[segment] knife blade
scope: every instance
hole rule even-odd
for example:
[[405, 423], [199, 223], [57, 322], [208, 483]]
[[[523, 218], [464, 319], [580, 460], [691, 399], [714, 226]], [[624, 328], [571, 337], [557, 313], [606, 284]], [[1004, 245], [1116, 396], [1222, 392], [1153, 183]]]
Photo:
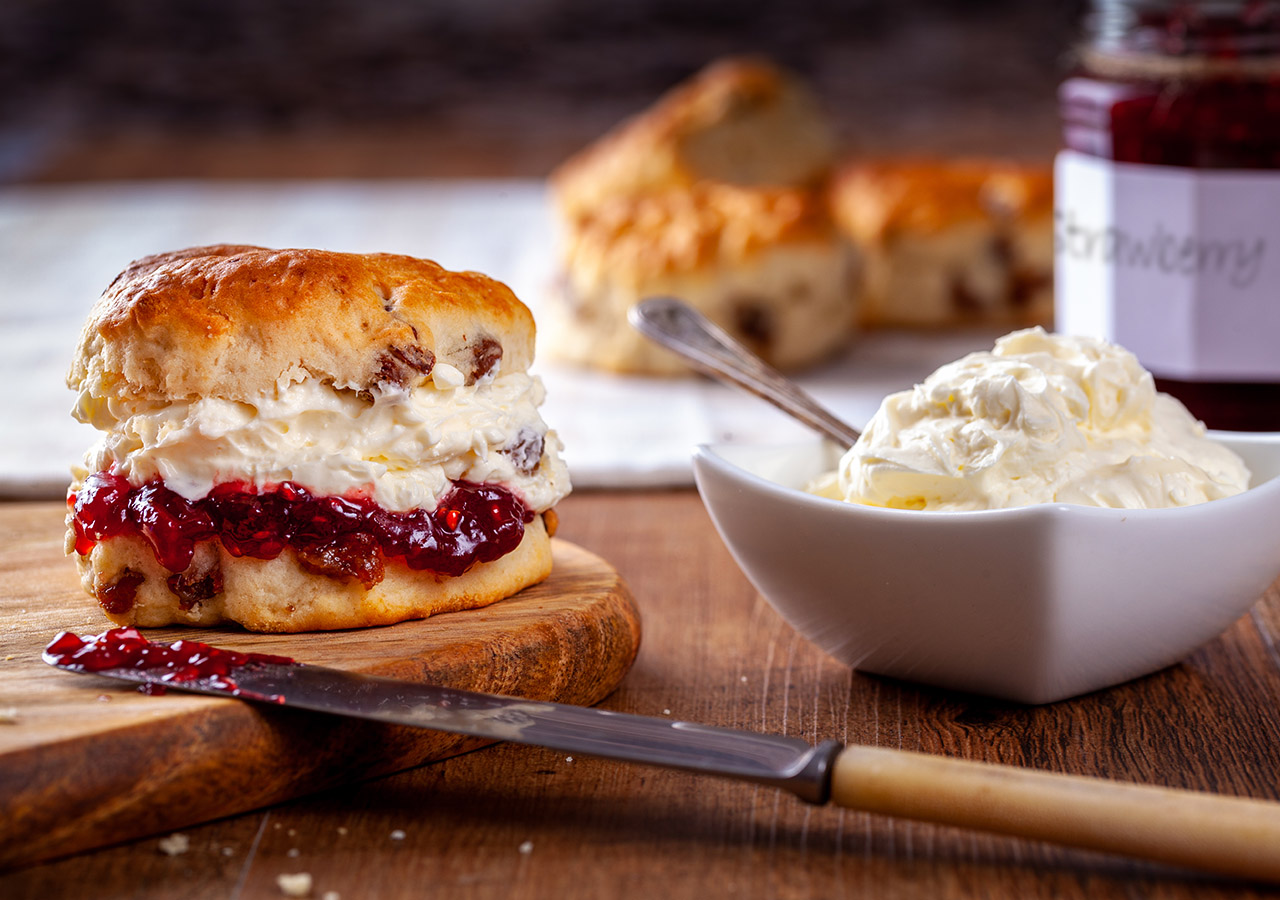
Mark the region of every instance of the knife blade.
[[[810, 802], [825, 802], [829, 792], [828, 766], [840, 743], [831, 740], [816, 747], [796, 738], [745, 732], [662, 718], [615, 713], [608, 710], [465, 691], [286, 661], [251, 659], [221, 674], [214, 673], [183, 679], [156, 668], [116, 667], [97, 669], [56, 661], [47, 650], [44, 660], [62, 668], [200, 694], [226, 696], [385, 723], [437, 730], [496, 740], [536, 745], [563, 751], [731, 777], [787, 789]], [[206, 657], [212, 649], [204, 645], [194, 652]]]
[[124, 627], [88, 639], [59, 633], [42, 654], [48, 664], [70, 671], [119, 679], [151, 688], [170, 689], [539, 746], [567, 752], [720, 776], [784, 789], [813, 804], [833, 802], [845, 807], [1119, 853], [1239, 877], [1280, 882], [1280, 807], [1278, 803], [973, 762], [884, 747], [849, 745], [831, 739], [814, 745], [797, 738], [402, 681], [295, 662], [287, 658], [227, 650], [188, 640], [165, 644], [148, 641], [135, 629]]

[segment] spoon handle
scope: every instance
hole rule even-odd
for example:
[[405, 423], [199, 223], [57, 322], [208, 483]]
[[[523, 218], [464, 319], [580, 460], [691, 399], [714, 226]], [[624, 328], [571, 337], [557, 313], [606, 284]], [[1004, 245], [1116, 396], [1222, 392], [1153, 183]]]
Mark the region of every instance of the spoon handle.
[[678, 354], [696, 370], [737, 386], [771, 403], [791, 416], [845, 448], [852, 446], [859, 436], [858, 431], [832, 414], [809, 395], [688, 305], [672, 297], [657, 297], [644, 300], [632, 307], [629, 313], [630, 324], [647, 337]]

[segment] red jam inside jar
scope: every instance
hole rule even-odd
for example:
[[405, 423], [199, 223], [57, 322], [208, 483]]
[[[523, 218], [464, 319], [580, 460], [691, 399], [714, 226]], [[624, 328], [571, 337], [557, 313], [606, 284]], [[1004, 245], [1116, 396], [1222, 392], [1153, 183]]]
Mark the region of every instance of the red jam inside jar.
[[[163, 567], [176, 575], [168, 580], [170, 589], [185, 601], [197, 602], [221, 585], [216, 573], [193, 573], [187, 578], [177, 577], [191, 568], [198, 543], [217, 539], [231, 556], [272, 559], [291, 547], [303, 568], [335, 578], [361, 581], [367, 589], [382, 580], [385, 560], [397, 560], [412, 569], [453, 576], [462, 574], [476, 564], [496, 560], [515, 549], [534, 515], [514, 494], [499, 485], [456, 482], [434, 510], [388, 511], [368, 497], [316, 496], [289, 481], [260, 494], [237, 482], [218, 485], [204, 498], [190, 502], [157, 480], [133, 487], [124, 477], [108, 472], [92, 473], [69, 498], [77, 552], [86, 556], [97, 542], [124, 535], [142, 537]], [[111, 599], [126, 610], [131, 605], [132, 591], [121, 593]]]
[[[1079, 51], [1080, 66], [1059, 90], [1063, 147], [1089, 156], [1123, 163], [1202, 170], [1253, 172], [1280, 171], [1280, 1], [1246, 0], [1213, 4], [1151, 0], [1095, 0], [1088, 43]], [[1164, 377], [1153, 367], [1158, 388], [1180, 398], [1194, 414], [1211, 427], [1238, 430], [1280, 430], [1280, 384], [1273, 378], [1227, 381]], [[1280, 303], [1280, 284], [1274, 286]]]

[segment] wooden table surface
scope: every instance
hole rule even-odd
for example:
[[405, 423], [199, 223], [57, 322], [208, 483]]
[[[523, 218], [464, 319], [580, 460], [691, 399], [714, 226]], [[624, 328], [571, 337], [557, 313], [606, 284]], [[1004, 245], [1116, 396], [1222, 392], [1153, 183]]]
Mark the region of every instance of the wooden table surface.
[[[154, 838], [0, 875], [0, 895], [10, 900], [79, 897], [278, 898], [281, 874], [311, 873], [314, 898], [454, 896], [508, 898], [705, 897], [1190, 897], [1267, 895], [1267, 890], [1102, 855], [802, 803], [773, 789], [564, 755], [532, 747], [500, 745], [407, 772], [185, 830], [190, 849], [170, 857]], [[633, 587], [645, 628], [638, 661], [605, 708], [805, 737], [809, 741], [831, 738], [1051, 770], [1280, 800], [1280, 652], [1280, 595], [1274, 587], [1255, 609], [1180, 665], [1114, 689], [1046, 707], [1027, 708], [852, 673], [797, 636], [754, 591], [728, 555], [694, 491], [579, 493], [562, 503], [562, 536], [611, 560]]]

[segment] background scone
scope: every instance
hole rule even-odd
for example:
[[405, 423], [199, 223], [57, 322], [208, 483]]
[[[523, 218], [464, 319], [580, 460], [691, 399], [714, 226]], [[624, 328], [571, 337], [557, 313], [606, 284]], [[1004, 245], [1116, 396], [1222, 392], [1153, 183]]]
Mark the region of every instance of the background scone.
[[854, 325], [848, 254], [832, 222], [824, 193], [832, 162], [832, 142], [817, 102], [799, 81], [771, 64], [752, 60], [727, 60], [709, 67], [564, 164], [552, 177], [552, 192], [561, 221], [561, 275], [551, 292], [545, 335], [547, 353], [560, 360], [615, 371], [648, 374], [687, 374], [691, 370], [670, 353], [634, 332], [626, 320], [629, 307], [649, 296], [674, 294], [779, 367], [795, 369], [820, 361], [845, 344]]
[[628, 120], [560, 166], [550, 179], [559, 212], [568, 220], [595, 213], [602, 204], [613, 198], [694, 185], [707, 180], [741, 185], [815, 187], [829, 175], [833, 160], [833, 140], [817, 100], [798, 79], [764, 60], [734, 58], [715, 63], [667, 93], [646, 111]]
[[80, 395], [75, 415], [103, 431], [70, 489], [67, 546], [76, 551], [84, 586], [117, 623], [142, 625], [239, 623], [250, 630], [284, 632], [378, 625], [491, 603], [545, 578], [551, 569], [548, 525], [569, 485], [556, 436], [539, 417], [542, 383], [526, 373], [533, 356], [534, 326], [530, 313], [504, 285], [476, 273], [455, 273], [411, 257], [221, 246], [185, 250], [136, 261], [113, 282], [90, 314], [67, 383]]
[[963, 159], [959, 160], [878, 160], [853, 162], [841, 168], [832, 186], [832, 206], [837, 222], [855, 246], [860, 264], [859, 295], [860, 324], [867, 326], [913, 326], [940, 327], [970, 324], [989, 324], [1002, 327], [1046, 325], [1052, 321], [1053, 210], [1051, 169], [991, 160]]
[[626, 325], [627, 309], [648, 296], [669, 295], [681, 298], [778, 368], [796, 368], [822, 360], [847, 342], [854, 318], [847, 290], [849, 268], [846, 251], [817, 194], [793, 189], [763, 189], [705, 182], [693, 187], [615, 199], [585, 219], [566, 238], [564, 271], [547, 313], [548, 351], [561, 359], [620, 372], [680, 374], [690, 371], [680, 359]]

